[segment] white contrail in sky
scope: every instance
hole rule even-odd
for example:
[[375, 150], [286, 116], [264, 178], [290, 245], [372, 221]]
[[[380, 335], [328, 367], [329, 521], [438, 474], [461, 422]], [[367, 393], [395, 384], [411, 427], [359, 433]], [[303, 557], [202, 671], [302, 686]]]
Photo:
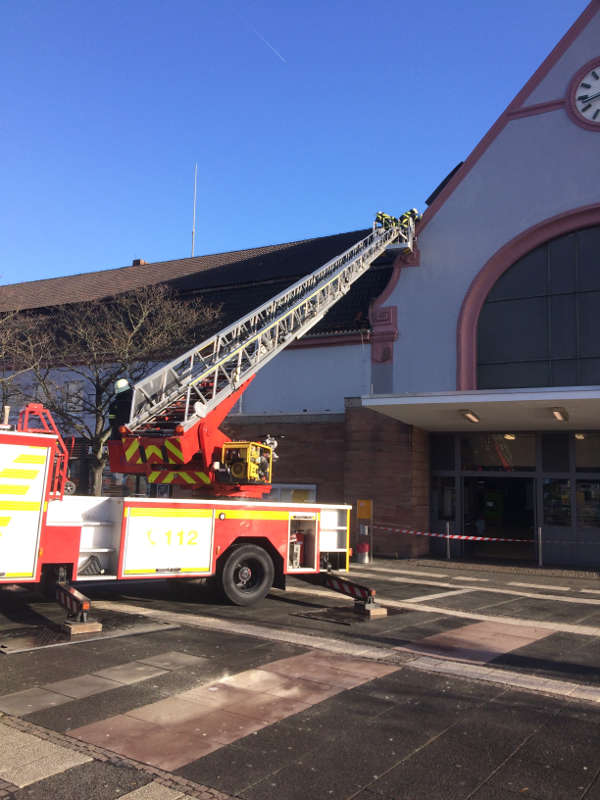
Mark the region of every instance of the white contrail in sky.
[[282, 62], [287, 63], [286, 59], [256, 30], [253, 26], [249, 25], [250, 29], [257, 35], [260, 40], [272, 50]]

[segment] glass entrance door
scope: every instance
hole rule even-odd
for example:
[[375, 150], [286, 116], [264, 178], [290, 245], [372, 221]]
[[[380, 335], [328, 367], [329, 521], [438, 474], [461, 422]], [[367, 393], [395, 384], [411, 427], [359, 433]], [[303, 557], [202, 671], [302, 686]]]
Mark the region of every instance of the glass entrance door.
[[[464, 477], [463, 481], [463, 530], [465, 534], [499, 539], [500, 541], [464, 542], [464, 558], [485, 559], [489, 558], [512, 561], [532, 561], [536, 558], [535, 541], [535, 529], [536, 522], [534, 482], [533, 478], [498, 476]], [[512, 539], [520, 541], [507, 541]]]

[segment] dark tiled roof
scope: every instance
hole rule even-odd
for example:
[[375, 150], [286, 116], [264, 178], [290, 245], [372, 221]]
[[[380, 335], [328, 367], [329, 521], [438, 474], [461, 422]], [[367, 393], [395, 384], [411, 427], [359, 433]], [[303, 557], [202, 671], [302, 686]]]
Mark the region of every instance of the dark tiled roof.
[[[0, 310], [47, 308], [55, 305], [98, 299], [148, 285], [167, 283], [184, 296], [193, 295], [223, 308], [218, 327], [223, 327], [239, 318], [340, 253], [370, 232], [363, 230], [301, 241], [212, 255], [146, 264], [16, 284], [0, 287]], [[315, 333], [354, 330], [366, 327], [369, 303], [383, 291], [391, 274], [391, 260], [384, 256], [360, 279], [354, 284], [351, 290], [311, 332]]]

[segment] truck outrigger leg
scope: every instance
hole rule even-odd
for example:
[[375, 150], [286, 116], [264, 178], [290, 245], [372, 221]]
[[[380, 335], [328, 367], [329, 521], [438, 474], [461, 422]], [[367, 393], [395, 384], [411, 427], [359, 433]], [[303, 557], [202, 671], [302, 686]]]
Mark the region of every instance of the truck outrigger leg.
[[354, 612], [365, 615], [371, 618], [387, 616], [387, 609], [375, 602], [376, 590], [339, 576], [332, 572], [328, 571], [315, 574], [296, 575], [295, 577], [313, 585], [319, 585], [350, 597], [354, 598]]
[[56, 599], [59, 604], [64, 607], [67, 612], [67, 618], [63, 626], [63, 630], [72, 636], [77, 634], [101, 632], [102, 628], [102, 624], [96, 621], [88, 620], [88, 616], [91, 606], [90, 600], [84, 595], [68, 583], [59, 581], [56, 585]]

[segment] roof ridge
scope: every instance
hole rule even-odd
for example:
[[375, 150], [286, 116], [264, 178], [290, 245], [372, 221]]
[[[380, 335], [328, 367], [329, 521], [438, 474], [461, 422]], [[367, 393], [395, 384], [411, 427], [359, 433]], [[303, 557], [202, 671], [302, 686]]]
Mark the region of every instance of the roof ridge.
[[[0, 289], [28, 286], [72, 278], [91, 277], [98, 275], [106, 275], [112, 272], [122, 272], [130, 270], [138, 270], [142, 267], [147, 267], [157, 265], [166, 265], [176, 263], [196, 262], [215, 257], [242, 254], [249, 254], [259, 251], [270, 251], [287, 248], [323, 239], [328, 239], [360, 232], [365, 229], [358, 229], [354, 231], [348, 231], [322, 236], [310, 237], [290, 242], [284, 242], [236, 250], [220, 251], [213, 253], [207, 253], [197, 256], [188, 256], [180, 258], [152, 261], [146, 261], [142, 264], [130, 264], [118, 267], [109, 267], [66, 275], [55, 276], [8, 284], [0, 284]], [[223, 265], [217, 263], [216, 267]]]

